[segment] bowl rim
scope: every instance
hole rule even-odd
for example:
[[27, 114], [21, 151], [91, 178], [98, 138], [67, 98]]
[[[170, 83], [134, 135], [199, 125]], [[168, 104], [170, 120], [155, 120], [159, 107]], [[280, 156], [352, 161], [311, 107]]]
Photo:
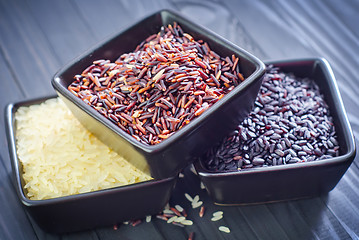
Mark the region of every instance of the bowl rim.
[[[262, 78], [266, 68], [264, 63], [258, 58], [244, 49], [231, 42], [207, 28], [187, 19], [187, 18], [174, 11], [166, 9], [162, 9], [143, 18], [126, 28], [99, 42], [58, 70], [52, 79], [51, 82], [55, 90], [93, 118], [120, 136], [133, 146], [148, 154], [158, 152], [166, 149], [171, 145], [175, 144], [179, 138], [181, 139], [193, 131], [219, 108], [232, 99], [235, 95], [240, 93], [250, 85], [255, 83], [257, 79]], [[212, 105], [209, 109], [186, 125], [182, 128], [176, 131], [168, 138], [155, 145], [147, 145], [138, 141], [129, 134], [114, 124], [91, 107], [72, 94], [60, 83], [61, 79], [60, 76], [67, 70], [82, 59], [90, 55], [99, 48], [131, 29], [135, 27], [140, 23], [156, 15], [161, 15], [166, 14], [174, 16], [177, 20], [187, 25], [191, 25], [195, 28], [197, 33], [205, 33], [214, 39], [217, 44], [232, 50], [236, 50], [236, 55], [241, 58], [244, 58], [256, 67], [255, 68], [254, 72], [230, 92], [225, 95], [219, 101]]]
[[334, 73], [328, 61], [322, 57], [315, 57], [311, 58], [286, 59], [276, 60], [269, 60], [264, 62], [268, 65], [275, 65], [287, 63], [290, 64], [305, 62], [313, 62], [313, 69], [315, 64], [319, 65], [322, 69], [328, 84], [330, 84], [333, 91], [331, 97], [337, 101], [334, 101], [336, 111], [340, 112], [342, 114], [338, 114], [338, 118], [343, 127], [345, 141], [348, 149], [344, 154], [339, 156], [321, 160], [309, 162], [281, 165], [244, 169], [240, 171], [220, 172], [216, 172], [208, 170], [205, 168], [200, 160], [193, 162], [197, 172], [200, 177], [208, 178], [227, 177], [236, 176], [244, 174], [256, 174], [270, 172], [279, 172], [287, 170], [300, 169], [302, 168], [327, 166], [346, 162], [355, 157], [356, 153], [356, 146], [354, 136], [345, 109]]
[[9, 157], [11, 162], [12, 174], [18, 196], [23, 204], [28, 207], [51, 205], [56, 204], [77, 201], [84, 199], [97, 198], [95, 197], [111, 194], [115, 194], [126, 193], [126, 191], [131, 190], [145, 188], [164, 183], [174, 181], [177, 179], [177, 175], [161, 179], [151, 179], [146, 181], [120, 186], [103, 189], [99, 189], [99, 190], [52, 198], [37, 200], [32, 200], [27, 197], [22, 186], [21, 182], [20, 161], [17, 154], [16, 139], [15, 132], [16, 127], [15, 114], [17, 109], [22, 106], [29, 106], [39, 104], [47, 100], [57, 98], [57, 95], [50, 95], [42, 97], [31, 98], [7, 104], [5, 108], [5, 119], [6, 135], [8, 142]]

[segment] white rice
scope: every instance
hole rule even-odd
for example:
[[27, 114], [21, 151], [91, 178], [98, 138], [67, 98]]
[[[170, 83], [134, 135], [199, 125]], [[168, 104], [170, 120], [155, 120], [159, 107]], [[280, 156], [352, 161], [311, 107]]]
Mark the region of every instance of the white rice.
[[24, 186], [27, 197], [33, 200], [37, 200], [53, 198], [120, 186], [131, 184], [144, 181], [151, 179], [149, 173], [140, 171], [101, 142], [82, 126], [59, 98], [48, 100], [42, 104], [19, 108], [15, 115], [16, 127], [17, 152], [19, 160], [22, 164], [23, 168], [23, 177], [26, 184]]
[[224, 226], [220, 226], [219, 229], [221, 231], [226, 233], [230, 233], [230, 229], [228, 227]]

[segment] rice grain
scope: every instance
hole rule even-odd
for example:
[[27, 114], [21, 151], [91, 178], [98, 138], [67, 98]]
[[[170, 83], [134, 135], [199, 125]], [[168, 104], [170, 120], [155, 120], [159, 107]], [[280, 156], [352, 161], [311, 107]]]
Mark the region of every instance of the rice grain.
[[121, 186], [144, 181], [150, 180], [149, 170], [143, 169], [143, 171], [136, 168], [101, 142], [82, 126], [65, 105], [58, 97], [54, 99], [50, 99], [38, 105], [33, 105], [20, 107], [15, 114], [16, 128], [16, 144], [18, 156], [23, 168], [23, 178], [25, 182], [24, 189], [28, 198], [35, 200], [54, 198]]

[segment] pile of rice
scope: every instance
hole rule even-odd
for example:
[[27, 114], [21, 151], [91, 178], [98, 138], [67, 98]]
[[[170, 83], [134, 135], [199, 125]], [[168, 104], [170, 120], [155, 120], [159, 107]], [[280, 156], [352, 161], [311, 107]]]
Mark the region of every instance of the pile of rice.
[[136, 168], [101, 142], [82, 126], [59, 98], [53, 98], [46, 101], [38, 105], [32, 105], [28, 107], [20, 107], [15, 115], [16, 123], [16, 129], [17, 151], [18, 157], [23, 167], [23, 176], [25, 183], [24, 187], [28, 198], [35, 200], [47, 199], [87, 192], [131, 184], [148, 180], [151, 178], [148, 172], [143, 172]]

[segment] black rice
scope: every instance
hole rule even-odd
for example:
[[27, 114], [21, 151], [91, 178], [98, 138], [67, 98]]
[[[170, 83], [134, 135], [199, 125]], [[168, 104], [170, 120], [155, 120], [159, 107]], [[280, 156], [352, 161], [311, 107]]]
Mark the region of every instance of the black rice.
[[312, 80], [307, 78], [302, 79], [290, 74], [280, 72], [277, 68], [269, 67], [265, 76], [253, 110], [245, 120], [227, 137], [221, 141], [219, 145], [211, 149], [202, 157], [202, 161], [209, 171], [236, 171], [244, 169], [313, 161], [338, 156], [339, 150], [333, 119], [330, 115], [328, 106], [320, 93], [318, 85]]

